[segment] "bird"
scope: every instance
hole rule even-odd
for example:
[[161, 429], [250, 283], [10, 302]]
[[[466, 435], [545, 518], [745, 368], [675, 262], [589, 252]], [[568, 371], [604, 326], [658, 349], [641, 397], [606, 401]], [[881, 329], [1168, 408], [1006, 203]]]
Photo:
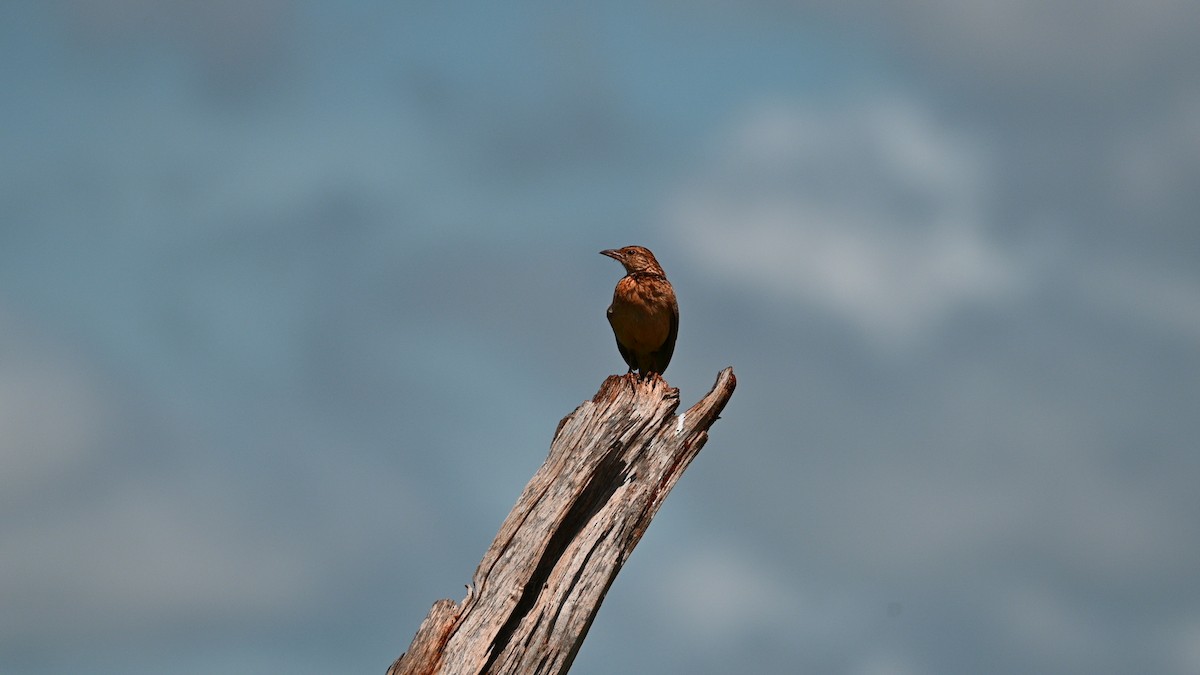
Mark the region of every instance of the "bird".
[[612, 328], [619, 352], [629, 367], [628, 375], [637, 369], [640, 380], [655, 374], [661, 377], [670, 362], [677, 338], [679, 315], [676, 296], [673, 288], [653, 253], [642, 246], [626, 246], [622, 248], [604, 250], [599, 253], [619, 261], [627, 273], [616, 285], [611, 306], [607, 308], [607, 318]]

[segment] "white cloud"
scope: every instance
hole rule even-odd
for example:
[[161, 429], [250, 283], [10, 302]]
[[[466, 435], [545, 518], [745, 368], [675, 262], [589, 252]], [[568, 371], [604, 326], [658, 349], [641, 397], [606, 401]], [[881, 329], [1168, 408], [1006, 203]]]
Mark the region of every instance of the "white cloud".
[[[1112, 189], [1122, 202], [1131, 206], [1142, 217], [1152, 218], [1180, 205], [1180, 196], [1193, 197], [1196, 177], [1200, 169], [1200, 92], [1191, 92], [1156, 108], [1147, 119], [1121, 127], [1107, 149], [1107, 168]], [[1184, 202], [1187, 209], [1192, 203]]]
[[1016, 585], [993, 597], [993, 611], [1008, 639], [1024, 653], [1038, 656], [1042, 662], [1058, 662], [1062, 666], [1071, 666], [1070, 670], [1081, 667], [1081, 663], [1064, 664], [1064, 660], [1080, 661], [1085, 655], [1102, 653], [1105, 646], [1103, 634], [1096, 628], [1094, 618], [1077, 604], [1058, 596], [1053, 589]]
[[1164, 68], [1179, 68], [1172, 76], [1194, 77], [1186, 66], [1196, 54], [1194, 34], [1200, 15], [1200, 5], [1190, 0], [1149, 0], [1141, 3], [1124, 0], [1012, 0], [1003, 3], [990, 0], [919, 0], [901, 3], [872, 0], [808, 0], [801, 4], [820, 7], [865, 24], [926, 58], [930, 68], [957, 73], [972, 84], [994, 90], [998, 85], [1035, 91], [1037, 95], [1072, 94], [1083, 88], [1098, 92], [1123, 90], [1112, 85], [1161, 75]]
[[1187, 673], [1193, 673], [1200, 672], [1200, 616], [1185, 622], [1176, 629], [1171, 631], [1173, 644], [1168, 651], [1169, 656], [1174, 658], [1174, 665], [1177, 669], [1172, 672]]
[[776, 562], [732, 542], [714, 541], [682, 551], [678, 557], [661, 565], [662, 577], [655, 584], [656, 592], [661, 591], [663, 619], [677, 623], [693, 644], [701, 640], [715, 651], [744, 648], [746, 635], [796, 647], [805, 644], [830, 644], [860, 630], [864, 622], [875, 620], [876, 615], [864, 616], [863, 607], [877, 608], [877, 602], [847, 595], [846, 589], [824, 587], [778, 567]]
[[852, 667], [851, 671], [860, 675], [908, 675], [914, 673], [925, 672], [921, 669], [914, 668], [911, 664], [911, 659], [892, 653], [876, 653], [863, 657], [861, 662]]
[[107, 415], [98, 384], [89, 377], [79, 362], [48, 343], [38, 340], [10, 314], [0, 312], [0, 321], [8, 329], [0, 342], [0, 488], [0, 492], [10, 496], [37, 490], [89, 456], [105, 432]]
[[957, 308], [1005, 297], [1021, 284], [1024, 270], [989, 237], [985, 224], [989, 188], [984, 152], [971, 138], [942, 127], [928, 112], [905, 98], [892, 96], [846, 103], [842, 106], [819, 109], [770, 104], [748, 111], [729, 133], [729, 138], [705, 171], [678, 192], [668, 206], [667, 220], [679, 240], [705, 267], [738, 282], [791, 300], [824, 308], [857, 326], [871, 340], [890, 347], [924, 335]]
[[110, 492], [85, 510], [62, 514], [44, 513], [37, 523], [11, 529], [0, 544], [0, 604], [11, 610], [0, 616], [0, 631], [9, 636], [78, 636], [148, 630], [163, 622], [202, 619], [214, 616], [242, 618], [273, 613], [306, 602], [313, 587], [312, 557], [299, 546], [278, 537], [266, 537], [239, 519], [245, 514], [212, 513], [215, 505], [184, 498], [175, 490], [130, 484], [110, 486]]
[[1083, 265], [1073, 279], [1074, 289], [1086, 303], [1141, 325], [1152, 327], [1169, 334], [1184, 336], [1193, 340], [1200, 340], [1200, 282], [1192, 272], [1161, 266], [1154, 267], [1144, 264], [1119, 260], [1108, 260], [1101, 264]]
[[712, 548], [695, 552], [679, 563], [672, 576], [665, 581], [672, 617], [685, 622], [690, 631], [709, 639], [716, 639], [733, 631], [743, 631], [748, 626], [760, 626], [774, 623], [773, 619], [792, 612], [788, 598], [794, 591], [784, 578], [772, 579], [755, 562], [731, 548]]

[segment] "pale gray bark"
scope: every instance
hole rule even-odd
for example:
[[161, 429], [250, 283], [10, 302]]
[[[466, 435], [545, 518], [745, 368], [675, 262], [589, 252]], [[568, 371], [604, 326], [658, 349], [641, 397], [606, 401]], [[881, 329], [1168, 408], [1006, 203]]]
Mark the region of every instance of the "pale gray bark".
[[731, 397], [736, 380], [730, 367], [720, 372], [711, 392], [680, 416], [674, 415], [679, 403], [678, 391], [657, 377], [638, 383], [630, 376], [609, 376], [596, 395], [560, 422], [546, 461], [529, 482], [478, 567], [464, 601], [438, 600], [422, 623], [410, 647], [388, 670], [388, 675], [545, 675], [567, 673], [609, 588], [673, 486], [707, 440], [707, 431]]

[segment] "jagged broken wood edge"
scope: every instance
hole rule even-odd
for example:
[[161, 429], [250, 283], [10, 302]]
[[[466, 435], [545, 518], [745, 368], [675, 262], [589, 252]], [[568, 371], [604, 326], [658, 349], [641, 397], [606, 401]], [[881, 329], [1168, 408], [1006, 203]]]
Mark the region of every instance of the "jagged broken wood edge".
[[723, 369], [707, 395], [681, 415], [675, 416], [680, 394], [659, 377], [640, 383], [627, 376], [609, 376], [595, 396], [560, 421], [545, 463], [530, 480], [479, 565], [464, 601], [439, 600], [431, 609], [406, 652], [388, 669], [388, 675], [555, 674], [568, 671], [609, 587], [676, 482], [707, 440], [707, 432], [727, 403], [737, 383], [731, 367]]

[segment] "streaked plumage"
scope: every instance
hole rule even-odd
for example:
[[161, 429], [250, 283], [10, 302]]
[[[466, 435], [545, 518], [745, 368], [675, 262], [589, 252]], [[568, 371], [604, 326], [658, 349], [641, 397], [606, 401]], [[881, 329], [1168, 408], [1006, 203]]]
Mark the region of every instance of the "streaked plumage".
[[637, 370], [642, 377], [654, 373], [662, 374], [668, 366], [674, 350], [678, 329], [678, 308], [674, 290], [652, 252], [641, 246], [628, 246], [618, 249], [601, 251], [602, 255], [614, 258], [624, 266], [627, 274], [616, 284], [612, 303], [606, 313], [614, 333], [619, 351], [631, 371]]

